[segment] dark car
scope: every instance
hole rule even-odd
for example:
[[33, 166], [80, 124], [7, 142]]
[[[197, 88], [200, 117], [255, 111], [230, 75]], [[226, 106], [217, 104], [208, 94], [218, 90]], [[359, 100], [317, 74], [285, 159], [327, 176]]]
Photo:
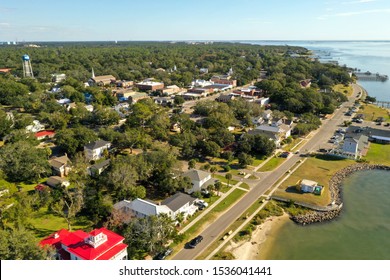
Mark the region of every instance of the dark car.
[[199, 235], [199, 236], [196, 237], [189, 242], [188, 246], [191, 248], [195, 248], [197, 244], [198, 245], [203, 239], [203, 237]]
[[168, 249], [158, 254], [155, 258], [155, 260], [163, 260], [172, 253], [173, 250], [170, 248], [168, 248]]
[[284, 152], [280, 154], [280, 157], [284, 158], [288, 158], [288, 157], [290, 154], [290, 152]]

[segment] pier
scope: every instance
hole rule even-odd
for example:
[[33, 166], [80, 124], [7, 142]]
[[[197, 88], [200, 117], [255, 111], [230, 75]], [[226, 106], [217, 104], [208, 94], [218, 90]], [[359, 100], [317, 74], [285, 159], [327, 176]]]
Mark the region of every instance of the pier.
[[388, 80], [388, 76], [386, 75], [382, 75], [378, 73], [374, 74], [370, 72], [354, 72], [354, 75], [359, 79], [357, 80], [366, 81], [379, 81], [383, 82]]
[[382, 108], [390, 108], [390, 101], [378, 101], [374, 102], [375, 105]]

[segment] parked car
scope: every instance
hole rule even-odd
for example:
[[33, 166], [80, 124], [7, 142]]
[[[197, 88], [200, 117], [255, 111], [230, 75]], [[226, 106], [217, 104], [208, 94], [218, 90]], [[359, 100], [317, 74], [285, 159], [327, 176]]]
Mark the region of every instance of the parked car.
[[188, 246], [191, 248], [195, 248], [203, 239], [204, 238], [200, 235], [196, 237], [189, 242]]
[[284, 152], [280, 154], [280, 157], [285, 158], [287, 158], [290, 154], [290, 152]]
[[165, 250], [166, 251], [161, 252], [157, 255], [156, 256], [154, 259], [157, 260], [163, 260], [170, 255], [173, 251], [173, 249], [169, 248]]

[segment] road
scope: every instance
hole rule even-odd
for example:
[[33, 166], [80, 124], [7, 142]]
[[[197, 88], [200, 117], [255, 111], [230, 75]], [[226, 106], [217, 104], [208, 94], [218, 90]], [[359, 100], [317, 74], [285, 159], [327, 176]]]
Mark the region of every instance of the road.
[[[204, 237], [203, 241], [195, 248], [191, 249], [183, 249], [176, 254], [172, 259], [179, 260], [189, 260], [194, 259], [200, 254], [222, 234], [228, 226], [232, 223], [244, 213], [248, 207], [252, 205], [256, 200], [278, 181], [278, 179], [291, 169], [300, 159], [299, 155], [294, 154], [276, 169], [263, 178], [260, 179], [257, 185], [252, 188], [244, 197], [203, 231], [200, 235]], [[323, 124], [317, 131], [313, 132], [311, 137], [303, 147], [299, 150], [303, 153], [317, 150], [327, 142], [341, 123], [347, 119], [344, 115], [347, 107], [351, 106], [356, 98], [356, 93], [362, 90], [358, 85], [353, 85], [354, 94], [349, 99], [349, 101], [343, 104], [340, 109], [337, 109], [331, 118], [323, 121]]]

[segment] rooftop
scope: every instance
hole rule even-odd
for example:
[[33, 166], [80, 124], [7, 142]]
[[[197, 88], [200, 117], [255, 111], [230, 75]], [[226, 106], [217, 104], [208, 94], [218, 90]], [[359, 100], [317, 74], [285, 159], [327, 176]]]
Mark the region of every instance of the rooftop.
[[166, 199], [160, 204], [165, 205], [168, 207], [174, 212], [175, 212], [185, 205], [187, 203], [191, 203], [197, 199], [189, 195], [179, 192], [174, 195]]
[[88, 149], [93, 150], [103, 147], [109, 144], [110, 144], [110, 142], [102, 140], [96, 140], [98, 141], [91, 142], [84, 146], [84, 147]]
[[200, 170], [192, 169], [188, 171], [187, 170], [184, 174], [183, 172], [183, 176], [188, 177], [192, 180], [197, 181], [201, 181], [205, 179], [210, 176], [211, 176], [211, 174], [207, 172]]

